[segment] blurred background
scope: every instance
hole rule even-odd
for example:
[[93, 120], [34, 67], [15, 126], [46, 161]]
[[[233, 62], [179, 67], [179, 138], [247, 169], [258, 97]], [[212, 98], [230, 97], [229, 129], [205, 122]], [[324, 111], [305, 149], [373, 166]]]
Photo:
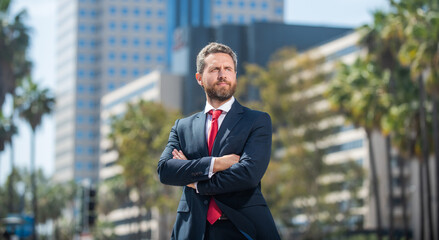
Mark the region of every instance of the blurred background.
[[261, 0], [0, 0], [0, 239], [169, 239], [181, 189], [160, 184], [156, 172], [157, 163], [174, 120], [201, 111], [205, 102], [204, 93], [194, 79], [196, 53], [209, 42], [215, 41], [227, 44], [238, 53], [238, 88], [236, 96], [242, 104], [270, 113], [273, 123], [273, 147], [270, 165], [262, 181], [262, 189], [283, 239], [439, 239], [439, 180], [439, 122], [437, 113], [439, 92], [439, 5], [437, 1], [423, 0], [323, 1]]

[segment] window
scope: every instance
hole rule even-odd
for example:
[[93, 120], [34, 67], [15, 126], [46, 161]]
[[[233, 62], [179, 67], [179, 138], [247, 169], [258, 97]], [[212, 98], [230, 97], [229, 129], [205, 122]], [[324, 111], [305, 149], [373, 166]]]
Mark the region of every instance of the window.
[[158, 40], [157, 42], [157, 46], [161, 48], [162, 47], [164, 46], [164, 41], [162, 40]]
[[121, 25], [121, 29], [123, 30], [127, 30], [128, 28], [128, 23], [127, 22], [123, 22]]
[[[75, 165], [75, 169], [78, 170], [82, 170], [82, 163], [80, 162], [76, 162]], [[81, 148], [81, 152], [82, 154], [82, 150]], [[78, 154], [78, 151], [77, 152]]]
[[115, 53], [114, 52], [110, 52], [109, 54], [108, 52], [108, 59], [112, 61], [115, 60]]
[[81, 78], [85, 77], [85, 71], [81, 69], [79, 69], [77, 73], [78, 77]]
[[267, 2], [263, 2], [261, 5], [262, 9], [266, 10], [268, 7], [268, 6]]
[[230, 6], [230, 8], [233, 7], [233, 1], [231, 0], [229, 0], [227, 4], [229, 8]]
[[77, 115], [76, 117], [76, 121], [78, 124], [82, 124], [84, 121], [84, 117], [81, 115]]
[[83, 132], [79, 130], [77, 131], [76, 132], [76, 138], [78, 139], [82, 139], [84, 136]]
[[215, 3], [216, 6], [221, 6], [222, 5], [222, 1], [220, 0], [216, 0]]
[[108, 39], [108, 43], [113, 46], [114, 44], [115, 46], [116, 41], [115, 37], [109, 37]]
[[[88, 147], [88, 154], [91, 155], [95, 153], [95, 148], [93, 147]], [[89, 166], [91, 164], [93, 167], [93, 164], [92, 163], [89, 163]]]
[[158, 33], [159, 32], [163, 32], [164, 30], [164, 26], [162, 25], [158, 25], [157, 28]]
[[240, 17], [239, 15], [239, 22], [241, 23], [245, 23], [245, 18], [242, 14]]
[[151, 45], [151, 40], [150, 39], [146, 39], [144, 43], [146, 47], [150, 47]]
[[77, 107], [81, 109], [82, 108], [84, 108], [84, 101], [82, 100], [77, 100]]
[[223, 18], [222, 17], [221, 14], [216, 14], [215, 17], [216, 20], [219, 21]]
[[86, 12], [85, 9], [80, 9], [79, 12], [79, 16], [84, 17], [86, 16]]
[[245, 6], [245, 2], [244, 1], [240, 1], [239, 3], [239, 7], [242, 8], [246, 7]]
[[133, 46], [137, 46], [136, 47], [140, 45], [140, 40], [138, 38], [134, 38], [136, 39], [133, 39]]
[[133, 14], [136, 16], [139, 16], [140, 14], [140, 10], [138, 8], [134, 8], [133, 10]]
[[78, 42], [78, 46], [81, 47], [85, 47], [86, 43], [87, 42], [83, 39], [79, 39]]
[[86, 57], [85, 56], [84, 54], [78, 54], [78, 62], [82, 63], [85, 62]]
[[128, 42], [128, 39], [126, 38], [122, 38], [121, 41], [121, 45], [123, 46], [127, 46]]
[[127, 7], [123, 7], [121, 11], [123, 15], [126, 15], [124, 16], [128, 15], [128, 8]]
[[126, 68], [122, 68], [120, 71], [120, 75], [123, 77], [125, 77], [127, 74], [127, 69]]
[[77, 88], [77, 92], [80, 93], [84, 93], [85, 89], [85, 88], [82, 84], [78, 84]]
[[107, 72], [109, 76], [114, 76], [115, 72], [115, 69], [114, 68], [111, 68], [107, 69]]
[[125, 53], [121, 53], [120, 57], [122, 61], [126, 61], [127, 59], [127, 54]]
[[149, 17], [153, 14], [152, 13], [151, 9], [147, 9], [145, 12], [145, 14], [148, 18]]
[[[97, 137], [97, 133], [96, 135], [93, 131], [90, 131], [88, 134], [88, 138], [91, 140], [95, 139]], [[114, 85], [113, 87], [112, 91], [114, 89]]]
[[275, 9], [275, 14], [278, 15], [282, 15], [283, 13], [283, 12], [282, 8], [279, 8], [279, 7]]
[[111, 82], [107, 84], [107, 90], [110, 91], [114, 90], [115, 88], [115, 84]]
[[134, 53], [132, 57], [132, 59], [134, 62], [138, 62], [140, 58], [139, 55], [140, 54]]
[[89, 116], [89, 124], [92, 124], [96, 122], [95, 119], [95, 117], [93, 116]]
[[89, 93], [93, 93], [92, 94], [97, 92], [97, 88], [95, 86], [91, 85], [90, 85], [89, 89]]
[[79, 24], [78, 28], [79, 32], [85, 32], [86, 30], [86, 26], [83, 24]]
[[151, 60], [151, 55], [150, 54], [146, 54], [144, 57], [144, 59], [146, 62], [150, 62]]
[[116, 7], [114, 6], [110, 6], [109, 8], [109, 12], [111, 15], [115, 15], [116, 13]]
[[116, 23], [114, 22], [110, 22], [108, 25], [109, 29], [111, 30], [115, 30], [116, 28]]
[[148, 32], [150, 32], [152, 28], [151, 25], [152, 24], [146, 24], [145, 26], [145, 30]]
[[156, 61], [160, 63], [164, 62], [164, 57], [162, 55], [158, 55], [156, 58]]
[[256, 5], [255, 1], [253, 1], [250, 3], [250, 7], [253, 9], [257, 8], [256, 7]]
[[161, 9], [157, 11], [157, 16], [160, 18], [162, 18], [166, 15], [165, 14], [164, 10]]
[[139, 70], [137, 69], [133, 69], [132, 72], [132, 76], [135, 77], [139, 76]]
[[228, 15], [227, 21], [230, 23], [234, 22], [233, 21], [233, 15], [229, 14], [231, 15]]
[[138, 31], [140, 30], [140, 24], [138, 23], [134, 23], [133, 26], [133, 30]]

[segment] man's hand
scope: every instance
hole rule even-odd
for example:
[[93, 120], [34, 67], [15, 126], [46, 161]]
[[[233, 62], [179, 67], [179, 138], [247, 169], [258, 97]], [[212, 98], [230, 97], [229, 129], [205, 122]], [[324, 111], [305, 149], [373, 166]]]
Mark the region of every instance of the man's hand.
[[229, 154], [231, 155], [226, 155], [221, 157], [217, 157], [214, 164], [213, 171], [214, 173], [218, 172], [223, 171], [229, 168], [234, 164], [239, 162], [240, 156], [235, 154]]
[[177, 159], [188, 160], [181, 150], [174, 149], [172, 153], [173, 157], [173, 159]]

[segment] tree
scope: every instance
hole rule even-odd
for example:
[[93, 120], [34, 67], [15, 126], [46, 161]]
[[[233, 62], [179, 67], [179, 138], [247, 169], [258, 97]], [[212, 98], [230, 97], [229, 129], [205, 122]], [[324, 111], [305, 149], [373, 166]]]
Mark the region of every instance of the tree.
[[382, 118], [386, 113], [389, 106], [389, 96], [384, 93], [390, 79], [389, 72], [382, 72], [373, 64], [368, 60], [364, 60], [359, 58], [350, 66], [344, 64], [340, 64], [336, 71], [336, 76], [331, 82], [327, 93], [328, 99], [336, 109], [343, 113], [349, 121], [353, 122], [357, 126], [362, 126], [365, 130], [369, 144], [369, 154], [371, 170], [371, 178], [373, 195], [375, 206], [378, 236], [380, 239], [382, 226], [381, 219], [380, 197], [379, 193], [375, 155], [372, 139], [372, 131], [381, 129]]
[[8, 93], [14, 95], [16, 83], [30, 73], [31, 62], [27, 60], [27, 50], [29, 46], [29, 42], [30, 38], [28, 33], [30, 29], [22, 22], [26, 16], [26, 11], [24, 10], [20, 11], [17, 15], [13, 16], [11, 21], [9, 14], [12, 1], [10, 0], [2, 0], [0, 3], [0, 79], [0, 112], [5, 99], [5, 95]]
[[34, 231], [33, 238], [36, 239], [37, 237], [35, 225], [37, 224], [38, 216], [37, 190], [35, 170], [35, 138], [37, 127], [41, 124], [43, 116], [52, 112], [55, 101], [48, 89], [42, 89], [28, 77], [22, 84], [18, 90], [15, 102], [20, 117], [29, 123], [32, 131], [31, 138], [31, 161], [30, 165], [31, 177], [31, 182], [33, 199], [32, 203], [33, 207], [33, 211], [35, 218]]
[[[413, 79], [418, 82], [420, 93], [420, 111], [421, 137], [423, 144], [422, 164], [426, 176], [427, 184], [427, 209], [430, 233], [429, 237], [432, 238], [434, 234], [433, 227], [430, 186], [429, 164], [430, 148], [434, 149], [436, 164], [435, 174], [437, 183], [439, 180], [439, 120], [438, 114], [439, 108], [439, 48], [438, 44], [439, 40], [439, 6], [437, 1], [417, 0], [406, 0], [399, 2], [394, 2], [393, 5], [396, 9], [399, 19], [404, 22], [404, 35], [407, 39], [399, 53], [401, 63], [410, 67]], [[434, 145], [430, 147], [429, 134], [428, 113], [428, 102], [430, 96], [432, 104], [432, 119], [433, 141]], [[437, 210], [435, 223], [439, 222], [439, 210]], [[439, 185], [436, 183], [436, 196], [439, 192]], [[439, 206], [439, 199], [436, 197], [436, 206]]]
[[[134, 191], [138, 197], [137, 204], [140, 213], [138, 217], [139, 224], [143, 220], [143, 216], [142, 212], [145, 208], [149, 210], [153, 207], [158, 207], [161, 214], [159, 227], [160, 239], [169, 239], [168, 232], [169, 232], [167, 220], [167, 216], [171, 207], [178, 200], [177, 188], [161, 184], [156, 173], [157, 166], [157, 162], [167, 142], [169, 132], [175, 119], [180, 116], [175, 112], [166, 110], [162, 105], [155, 103], [141, 100], [137, 103], [127, 105], [127, 109], [124, 115], [119, 118], [114, 118], [111, 124], [111, 133], [109, 137], [113, 140], [113, 144], [119, 155], [117, 163], [123, 167], [123, 177], [127, 186]], [[138, 234], [139, 239], [142, 237], [140, 228]]]
[[[263, 192], [275, 218], [279, 220], [286, 230], [282, 234], [286, 238], [290, 237], [291, 233], [289, 229], [293, 229], [294, 234], [300, 234], [305, 239], [320, 239], [329, 234], [344, 230], [352, 214], [349, 208], [342, 208], [342, 204], [348, 206], [357, 200], [355, 196], [357, 191], [362, 184], [362, 169], [352, 161], [337, 165], [329, 165], [323, 159], [331, 149], [331, 145], [326, 143], [339, 127], [333, 122], [336, 112], [318, 107], [324, 97], [316, 93], [312, 93], [317, 88], [322, 86], [328, 78], [329, 73], [322, 70], [321, 66], [325, 59], [304, 54], [298, 55], [293, 49], [285, 49], [275, 53], [266, 68], [250, 64], [245, 66], [245, 75], [239, 78], [237, 96], [255, 108], [268, 112], [272, 118], [273, 126], [273, 149], [272, 159], [263, 180]], [[327, 198], [332, 194], [345, 191], [349, 193], [350, 197], [341, 201], [331, 201]], [[247, 89], [258, 89], [260, 99], [251, 99]], [[327, 181], [329, 175], [341, 177], [337, 180]], [[353, 184], [342, 184], [348, 182]]]

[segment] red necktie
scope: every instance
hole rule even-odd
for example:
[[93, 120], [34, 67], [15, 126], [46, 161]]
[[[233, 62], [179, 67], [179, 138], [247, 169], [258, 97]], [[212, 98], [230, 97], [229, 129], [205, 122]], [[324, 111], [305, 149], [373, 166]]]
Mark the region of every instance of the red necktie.
[[[208, 145], [209, 155], [211, 155], [214, 141], [218, 131], [218, 119], [222, 112], [221, 110], [212, 110], [208, 113], [212, 115], [212, 117], [211, 124], [208, 135]], [[212, 197], [210, 200], [207, 215], [207, 220], [208, 220], [210, 224], [214, 224], [222, 214], [222, 212], [221, 211]]]

